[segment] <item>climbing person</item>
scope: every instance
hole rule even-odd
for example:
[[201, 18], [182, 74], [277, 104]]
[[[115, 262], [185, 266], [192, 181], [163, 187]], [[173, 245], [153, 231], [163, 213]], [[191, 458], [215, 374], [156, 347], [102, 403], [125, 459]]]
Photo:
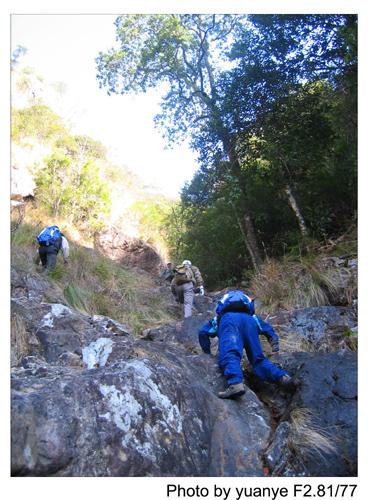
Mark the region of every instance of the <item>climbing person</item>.
[[166, 268], [162, 271], [160, 276], [164, 281], [168, 281], [171, 282], [174, 276], [174, 267], [172, 263], [170, 262], [166, 264]]
[[203, 296], [204, 292], [203, 280], [200, 272], [197, 267], [192, 265], [191, 261], [185, 259], [180, 266], [176, 266], [174, 270], [174, 276], [171, 282], [171, 290], [177, 302], [183, 305], [184, 318], [190, 317], [192, 314], [192, 309], [194, 297], [194, 294], [197, 293]]
[[53, 226], [47, 227], [42, 230], [37, 237], [39, 245], [38, 253], [44, 272], [48, 272], [54, 269], [56, 265], [57, 256], [61, 248], [63, 254], [64, 264], [68, 264], [69, 250], [69, 243], [65, 236], [60, 230], [58, 226], [54, 225]]
[[287, 371], [277, 366], [264, 356], [259, 338], [260, 333], [266, 336], [272, 347], [273, 352], [278, 352], [279, 348], [278, 338], [271, 325], [255, 315], [254, 299], [240, 290], [234, 290], [226, 293], [217, 304], [216, 310], [217, 316], [203, 325], [199, 331], [199, 342], [204, 353], [211, 354], [211, 347], [210, 338], [218, 335], [218, 360], [220, 368], [227, 379], [228, 386], [225, 390], [218, 393], [219, 398], [231, 398], [245, 394], [241, 364], [244, 348], [255, 375], [263, 381], [274, 382], [288, 390], [296, 388], [296, 383]]

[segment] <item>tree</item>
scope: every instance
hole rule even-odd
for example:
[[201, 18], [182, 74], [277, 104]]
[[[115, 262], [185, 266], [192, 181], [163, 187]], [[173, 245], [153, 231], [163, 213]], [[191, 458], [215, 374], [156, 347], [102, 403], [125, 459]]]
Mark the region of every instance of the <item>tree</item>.
[[[228, 124], [228, 128], [238, 134], [238, 145], [242, 168], [247, 172], [255, 154], [264, 158], [274, 178], [275, 188], [281, 187], [297, 219], [302, 236], [308, 234], [307, 223], [298, 199], [297, 188], [298, 183], [314, 176], [322, 178], [326, 171], [328, 160], [337, 148], [351, 160], [352, 180], [356, 171], [356, 134], [356, 39], [357, 17], [352, 15], [250, 15], [249, 19], [253, 29], [240, 32], [232, 47], [231, 56], [238, 63], [221, 79], [224, 97], [222, 114]], [[349, 145], [342, 138], [349, 136], [351, 141]], [[335, 117], [331, 115], [335, 107]]]
[[136, 214], [138, 221], [140, 238], [155, 246], [164, 253], [166, 253], [166, 245], [167, 235], [165, 227], [165, 223], [171, 214], [174, 207], [174, 202], [171, 200], [163, 196], [151, 195], [145, 195], [128, 207], [131, 214]]
[[[228, 72], [222, 72], [216, 84], [221, 98], [221, 116], [236, 142], [237, 155], [240, 162], [241, 183], [247, 183], [246, 197], [257, 231], [257, 236], [268, 255], [280, 255], [290, 246], [297, 244], [301, 234], [312, 232], [313, 236], [325, 237], [343, 230], [345, 222], [352, 217], [356, 200], [356, 16], [249, 16], [254, 28], [247, 31], [238, 31], [231, 52], [234, 64]], [[183, 191], [183, 205], [192, 207], [196, 204], [203, 209], [196, 211], [196, 224], [205, 229], [205, 208], [214, 207], [223, 194], [233, 207], [233, 224], [237, 225], [236, 214], [242, 211], [242, 198], [230, 176], [221, 175], [223, 157], [213, 125], [209, 120], [196, 135], [196, 148], [200, 152], [201, 170]], [[212, 239], [218, 238], [221, 233], [221, 225], [213, 226]]]
[[102, 217], [108, 215], [111, 203], [107, 183], [102, 179], [99, 167], [92, 160], [87, 159], [82, 163], [74, 160], [59, 149], [55, 149], [49, 157], [45, 158], [43, 167], [38, 170], [35, 178], [36, 186], [35, 194], [40, 203], [54, 216], [64, 216], [69, 218], [70, 224], [81, 225], [91, 233], [99, 228], [103, 222]]
[[107, 151], [105, 146], [99, 141], [97, 141], [88, 136], [82, 135], [73, 135], [65, 134], [64, 136], [55, 141], [55, 146], [69, 156], [78, 161], [82, 161], [88, 158], [96, 161], [101, 160], [106, 160]]
[[[115, 22], [120, 48], [101, 53], [97, 59], [98, 79], [101, 87], [106, 87], [109, 93], [145, 92], [149, 88], [163, 84], [166, 92], [162, 102], [162, 114], [156, 117], [156, 123], [165, 127], [167, 137], [169, 141], [178, 140], [188, 133], [195, 137], [205, 124], [211, 124], [211, 129], [221, 148], [223, 157], [228, 159], [226, 165], [240, 181], [241, 177], [240, 166], [235, 146], [235, 138], [224, 121], [221, 112], [221, 95], [217, 84], [222, 72], [232, 34], [236, 29], [240, 29], [246, 17], [225, 15], [132, 15], [118, 17]], [[242, 221], [247, 239], [247, 247], [255, 268], [258, 269], [262, 259], [253, 224], [251, 215], [247, 209], [245, 196], [244, 212]], [[246, 185], [242, 184], [241, 188], [246, 195]]]
[[26, 108], [12, 110], [12, 139], [17, 142], [21, 143], [30, 138], [36, 138], [38, 141], [43, 142], [51, 141], [63, 136], [67, 132], [59, 116], [56, 114], [47, 106], [40, 101], [38, 103]]
[[267, 175], [271, 177], [275, 187], [275, 193], [282, 190], [297, 219], [300, 231], [304, 237], [309, 235], [308, 225], [301, 206], [298, 201], [298, 192], [307, 181], [313, 177], [321, 177], [327, 166], [327, 160], [333, 140], [333, 132], [331, 119], [332, 99], [333, 93], [330, 85], [323, 82], [316, 82], [311, 84], [300, 85], [296, 91], [290, 92], [289, 96], [276, 101], [268, 112], [260, 115], [254, 123], [251, 137], [245, 137], [239, 149], [245, 169], [252, 164], [253, 158], [263, 159], [258, 168], [264, 169], [267, 164]]
[[240, 281], [244, 268], [251, 264], [247, 246], [246, 237], [241, 219], [243, 211], [242, 202], [243, 198], [236, 179], [229, 174], [225, 176], [222, 168], [222, 181], [217, 180], [216, 185], [208, 186], [207, 177], [198, 172], [191, 183], [185, 187], [182, 193], [182, 205], [180, 214], [183, 221], [185, 230], [180, 236], [180, 257], [183, 258], [187, 255], [198, 264], [209, 287], [230, 285]]
[[[164, 128], [169, 141], [178, 140], [186, 134], [191, 134], [191, 146], [198, 152], [201, 170], [183, 191], [182, 204], [177, 211], [203, 230], [208, 237], [218, 238], [220, 228], [209, 215], [215, 213], [224, 222], [216, 208], [221, 207], [235, 224], [241, 245], [246, 247], [256, 270], [261, 262], [260, 240], [265, 250], [279, 250], [300, 235], [316, 229], [319, 234], [327, 234], [340, 216], [339, 205], [344, 208], [348, 218], [354, 208], [356, 185], [356, 75], [357, 64], [356, 42], [356, 15], [274, 15], [228, 16], [191, 15], [121, 16], [115, 21], [120, 48], [100, 55], [97, 60], [100, 85], [110, 93], [144, 92], [151, 87], [161, 85], [165, 93], [162, 103], [162, 111], [155, 122]], [[201, 238], [192, 226], [185, 223], [185, 233], [180, 241], [181, 248], [189, 248], [188, 235], [197, 236], [194, 251], [207, 253], [200, 244]], [[211, 232], [206, 229], [211, 220]]]

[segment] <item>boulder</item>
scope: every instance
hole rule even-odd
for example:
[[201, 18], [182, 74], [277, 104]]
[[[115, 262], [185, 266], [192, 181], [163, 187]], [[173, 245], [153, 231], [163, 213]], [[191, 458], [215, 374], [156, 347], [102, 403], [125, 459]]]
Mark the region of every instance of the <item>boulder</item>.
[[91, 362], [85, 369], [48, 364], [32, 370], [22, 367], [13, 371], [12, 384], [12, 475], [49, 476], [202, 476], [215, 475], [234, 476], [262, 475], [262, 452], [270, 433], [270, 422], [267, 413], [251, 390], [239, 401], [222, 401], [216, 397], [216, 390], [223, 384], [214, 357], [187, 354], [181, 346], [166, 345], [123, 337], [116, 337], [105, 344], [105, 356], [100, 356], [98, 365]]
[[293, 396], [275, 431], [271, 444], [265, 454], [266, 460], [274, 475], [293, 476], [357, 476], [357, 352], [345, 351], [338, 351], [330, 353], [297, 353], [280, 356], [284, 367], [296, 375], [300, 381], [300, 386]]
[[317, 349], [325, 344], [330, 348], [339, 345], [340, 341], [351, 334], [357, 326], [357, 318], [355, 310], [351, 307], [335, 306], [321, 306], [317, 307], [310, 307], [286, 311], [273, 315], [268, 318], [274, 327], [280, 330], [280, 334], [286, 333], [294, 333], [309, 342]]
[[96, 234], [94, 243], [96, 248], [103, 254], [124, 266], [135, 267], [139, 268], [151, 273], [157, 274], [163, 262], [160, 256], [154, 247], [137, 238], [121, 234], [115, 227], [111, 227], [106, 230]]

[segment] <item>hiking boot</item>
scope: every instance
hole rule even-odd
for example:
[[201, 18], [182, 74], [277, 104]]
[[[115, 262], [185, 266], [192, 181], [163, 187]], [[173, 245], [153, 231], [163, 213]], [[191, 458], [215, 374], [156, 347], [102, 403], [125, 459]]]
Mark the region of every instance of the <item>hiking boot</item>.
[[218, 393], [218, 397], [224, 399], [232, 398], [235, 397], [243, 395], [245, 392], [245, 388], [242, 382], [241, 383], [235, 384], [229, 385], [227, 389]]
[[290, 375], [286, 374], [284, 375], [278, 379], [278, 384], [283, 388], [288, 391], [294, 391], [298, 386], [298, 384]]

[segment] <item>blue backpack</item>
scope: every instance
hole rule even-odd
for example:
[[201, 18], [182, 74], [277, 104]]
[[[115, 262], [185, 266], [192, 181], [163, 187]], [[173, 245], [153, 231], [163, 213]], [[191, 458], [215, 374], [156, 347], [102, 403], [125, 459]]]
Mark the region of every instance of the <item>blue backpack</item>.
[[226, 293], [218, 303], [216, 308], [216, 312], [219, 317], [226, 312], [244, 312], [253, 316], [255, 314], [254, 301], [248, 296], [243, 292], [239, 290], [234, 290]]
[[55, 225], [53, 226], [47, 227], [41, 231], [41, 232], [37, 237], [38, 242], [41, 246], [45, 246], [54, 245], [55, 247], [60, 248], [62, 235], [60, 229]]

